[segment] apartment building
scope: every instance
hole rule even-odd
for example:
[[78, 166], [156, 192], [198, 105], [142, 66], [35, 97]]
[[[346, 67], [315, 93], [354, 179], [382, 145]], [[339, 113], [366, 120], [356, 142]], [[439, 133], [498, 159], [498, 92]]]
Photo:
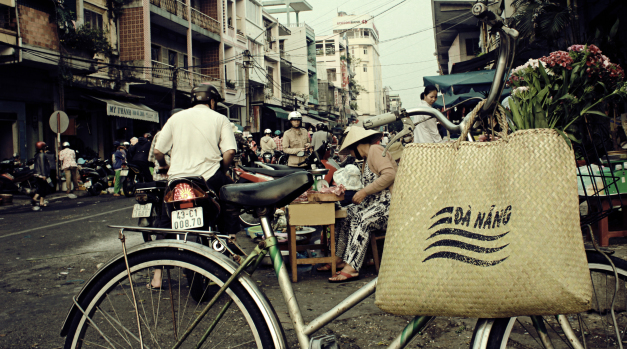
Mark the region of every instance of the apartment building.
[[350, 55], [352, 70], [355, 74], [354, 80], [364, 88], [357, 97], [357, 114], [361, 116], [378, 115], [384, 110], [383, 91], [379, 47], [379, 34], [371, 15], [350, 15], [344, 12], [339, 12], [337, 17], [332, 20], [333, 30], [333, 34], [342, 35], [346, 34], [348, 41], [348, 45], [347, 49]]
[[[336, 115], [336, 123], [346, 123], [347, 117], [351, 115], [350, 106], [350, 97], [348, 93], [348, 84], [349, 80], [347, 62], [347, 55], [346, 44], [341, 35], [335, 34], [334, 35], [320, 36], [316, 36], [316, 56], [319, 81], [326, 82], [332, 90], [333, 100], [333, 107], [330, 103], [327, 105], [331, 106], [330, 115]], [[326, 99], [331, 100], [331, 94]], [[321, 106], [324, 104], [321, 100]]]

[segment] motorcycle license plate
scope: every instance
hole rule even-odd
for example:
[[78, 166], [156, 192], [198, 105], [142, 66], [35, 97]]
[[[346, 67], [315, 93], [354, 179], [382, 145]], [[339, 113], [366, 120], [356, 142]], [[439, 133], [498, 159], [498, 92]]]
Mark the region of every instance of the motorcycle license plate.
[[141, 204], [135, 204], [133, 210], [132, 214], [132, 218], [140, 218], [149, 217], [151, 214], [152, 203], [148, 203], [143, 205]]
[[189, 229], [193, 228], [202, 227], [204, 224], [202, 206], [193, 208], [175, 211], [172, 212], [172, 229]]
[[85, 188], [90, 188], [92, 185], [93, 184], [89, 181], [86, 181], [84, 184]]
[[128, 170], [122, 170], [121, 169], [120, 176], [124, 177], [128, 175]]

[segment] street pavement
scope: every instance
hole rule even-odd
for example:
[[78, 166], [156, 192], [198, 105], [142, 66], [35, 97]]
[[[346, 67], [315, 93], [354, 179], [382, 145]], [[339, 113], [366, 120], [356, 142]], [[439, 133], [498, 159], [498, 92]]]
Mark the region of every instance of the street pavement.
[[[0, 255], [0, 348], [62, 348], [64, 341], [58, 334], [74, 297], [101, 263], [122, 252], [117, 230], [106, 225], [136, 225], [136, 220], [130, 218], [134, 199], [104, 195], [93, 197], [80, 196], [76, 199], [68, 199], [62, 193], [50, 198], [50, 205], [37, 212], [18, 198], [14, 206], [0, 208], [0, 240], [2, 251]], [[317, 334], [335, 334], [340, 340], [343, 348], [361, 348], [386, 345], [400, 332], [410, 318], [385, 314], [374, 305], [373, 295], [322, 330]], [[375, 277], [373, 266], [362, 270], [362, 280], [338, 285], [326, 282], [331, 273], [320, 273], [313, 270], [299, 272], [299, 281], [294, 287], [305, 321], [310, 321]], [[438, 318], [410, 344], [410, 348], [463, 348], [468, 347], [475, 319]], [[290, 348], [299, 347], [272, 268], [264, 267], [253, 276], [271, 301], [284, 327]], [[127, 237], [127, 244], [131, 246], [142, 243], [141, 235], [130, 233]], [[248, 251], [254, 246], [241, 231], [237, 240]]]

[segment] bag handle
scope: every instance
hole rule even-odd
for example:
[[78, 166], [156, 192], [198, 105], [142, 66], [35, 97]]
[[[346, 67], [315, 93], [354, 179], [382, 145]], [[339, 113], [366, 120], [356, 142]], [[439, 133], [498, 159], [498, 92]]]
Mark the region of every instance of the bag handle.
[[[456, 148], [458, 150], [462, 140], [466, 139], [470, 130], [474, 124], [476, 117], [487, 100], [483, 98], [471, 112], [470, 117], [467, 123], [465, 123], [460, 136], [456, 142]], [[501, 126], [502, 132], [496, 132], [503, 140], [508, 141], [508, 132], [509, 130], [506, 116], [503, 107], [498, 103], [495, 111], [497, 123]]]

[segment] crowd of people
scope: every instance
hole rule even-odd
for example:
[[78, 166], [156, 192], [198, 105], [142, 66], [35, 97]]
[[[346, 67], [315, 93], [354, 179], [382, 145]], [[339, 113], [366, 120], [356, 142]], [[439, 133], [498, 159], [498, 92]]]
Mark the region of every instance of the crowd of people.
[[[384, 148], [396, 136], [395, 132], [378, 132], [358, 126], [347, 127], [340, 145], [337, 137], [323, 124], [302, 128], [302, 115], [296, 111], [290, 113], [288, 117], [289, 128], [285, 131], [265, 129], [258, 145], [249, 131], [243, 133], [224, 116], [215, 112], [215, 106], [220, 100], [217, 90], [204, 86], [194, 89], [195, 107], [185, 110], [175, 110], [161, 131], [155, 134], [145, 133], [140, 137], [132, 137], [129, 142], [115, 142], [112, 157], [112, 165], [115, 172], [114, 196], [120, 196], [122, 166], [130, 161], [139, 167], [141, 175], [147, 180], [162, 180], [172, 176], [194, 173], [204, 177], [209, 187], [215, 190], [233, 182], [227, 171], [233, 162], [236, 153], [240, 153], [240, 161], [245, 165], [254, 163], [265, 153], [282, 152], [289, 155], [287, 165], [291, 167], [304, 167], [303, 151], [316, 150], [326, 142], [339, 150], [343, 154], [352, 156], [355, 162], [338, 171], [337, 182], [344, 183], [348, 190], [347, 217], [338, 224], [336, 238], [336, 255], [338, 266], [342, 268], [336, 275], [328, 280], [333, 283], [357, 280], [362, 267], [371, 235], [376, 231], [386, 231], [390, 205], [399, 156], [383, 155]], [[35, 170], [40, 186], [32, 202], [39, 200], [39, 205], [44, 207], [52, 167], [46, 155], [47, 147], [44, 142], [38, 142]], [[443, 141], [436, 120], [421, 116], [416, 116], [411, 119], [417, 124], [413, 136], [413, 143], [437, 143]], [[78, 188], [78, 177], [76, 154], [66, 141], [58, 157], [67, 182], [67, 192], [71, 193], [71, 184]], [[234, 235], [238, 230], [232, 222], [237, 222], [237, 208], [227, 207], [223, 222], [225, 231]], [[437, 88], [428, 85], [421, 97], [421, 105], [431, 106], [437, 98]], [[149, 287], [159, 287], [160, 279], [156, 273]], [[331, 269], [331, 265], [325, 265], [317, 269], [322, 271]]]

